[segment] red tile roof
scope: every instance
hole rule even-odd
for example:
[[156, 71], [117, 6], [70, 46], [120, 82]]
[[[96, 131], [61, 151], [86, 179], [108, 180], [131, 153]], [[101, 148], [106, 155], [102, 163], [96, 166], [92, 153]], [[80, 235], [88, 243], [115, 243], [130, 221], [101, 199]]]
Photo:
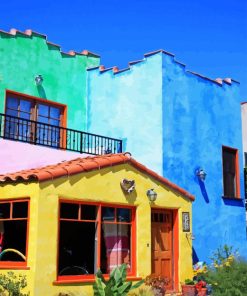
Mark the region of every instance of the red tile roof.
[[119, 154], [109, 154], [100, 156], [81, 158], [77, 158], [73, 160], [67, 161], [62, 162], [54, 165], [50, 165], [40, 168], [24, 170], [14, 173], [5, 174], [0, 176], [0, 182], [2, 183], [15, 182], [32, 181], [34, 180], [40, 182], [51, 180], [61, 177], [66, 176], [70, 176], [76, 174], [104, 168], [122, 164], [127, 163], [131, 165], [140, 171], [159, 181], [173, 190], [179, 193], [193, 201], [195, 199], [193, 195], [161, 176], [146, 167], [132, 158], [130, 153], [121, 153]]

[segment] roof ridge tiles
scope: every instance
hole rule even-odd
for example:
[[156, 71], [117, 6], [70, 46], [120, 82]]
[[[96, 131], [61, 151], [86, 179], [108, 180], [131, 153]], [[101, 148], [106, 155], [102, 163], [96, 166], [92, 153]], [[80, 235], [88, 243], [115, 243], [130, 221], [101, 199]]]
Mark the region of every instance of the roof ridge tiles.
[[130, 67], [126, 67], [128, 68], [121, 69], [117, 71], [113, 71], [114, 73], [114, 75], [119, 74], [123, 72], [131, 70], [131, 68]]
[[169, 55], [173, 57], [175, 57], [175, 55], [174, 54], [169, 52], [162, 49], [158, 49], [160, 50], [157, 50], [150, 52], [144, 54], [144, 57], [148, 57], [156, 54], [161, 53]]
[[11, 28], [9, 32], [10, 34], [15, 36], [16, 35], [18, 34], [23, 35], [26, 37], [30, 37], [30, 35], [26, 34], [26, 33], [21, 31], [14, 28]]
[[185, 71], [190, 74], [191, 74], [203, 79], [207, 80], [216, 84], [220, 86], [222, 86], [222, 83], [219, 82], [211, 78], [205, 76], [196, 72], [188, 70]]
[[131, 61], [128, 63], [129, 65], [130, 66], [143, 62], [144, 62], [144, 59], [142, 59], [140, 60]]
[[100, 73], [103, 73], [113, 70], [114, 67], [110, 67], [108, 68], [102, 68], [100, 69]]
[[[83, 50], [81, 53], [71, 50], [68, 53], [61, 51], [61, 46], [57, 44], [51, 42], [47, 40], [47, 35], [28, 29], [23, 32], [18, 30], [14, 28], [11, 28], [9, 32], [6, 32], [2, 30], [0, 30], [0, 34], [2, 33], [7, 35], [11, 37], [11, 36], [15, 36], [20, 35], [26, 37], [32, 38], [33, 35], [39, 36], [43, 38], [48, 46], [52, 46], [57, 47], [61, 54], [62, 55], [70, 56], [74, 56], [78, 55], [83, 56], [99, 57], [101, 56], [97, 54], [87, 50]], [[74, 52], [74, 54], [71, 53]]]
[[[184, 67], [185, 72], [196, 76], [209, 81], [216, 84], [220, 86], [224, 83], [231, 85], [233, 81], [234, 82], [239, 84], [239, 82], [231, 78], [227, 78], [223, 79], [223, 83], [221, 82], [208, 77], [196, 72], [190, 70], [186, 70], [186, 64], [176, 60], [174, 54], [169, 52], [162, 49], [161, 49], [153, 51], [144, 54], [144, 59], [132, 61], [128, 62], [129, 67], [122, 69], [120, 69], [116, 66], [106, 68], [102, 65], [98, 67], [89, 68], [87, 69], [88, 71], [92, 70], [96, 70], [98, 69], [102, 74], [108, 71], [113, 70], [114, 74], [117, 74], [126, 71], [131, 70], [131, 66], [145, 61], [145, 59], [151, 56], [156, 54], [161, 53], [171, 56], [173, 59], [174, 63], [178, 64], [183, 67]], [[229, 80], [231, 80], [231, 81], [230, 83]]]
[[86, 70], [88, 71], [95, 70], [100, 68], [100, 66], [96, 66], [94, 67], [88, 67]]
[[101, 56], [97, 54], [88, 50], [84, 49], [81, 53], [81, 54], [89, 56], [88, 55], [90, 56], [99, 57]]

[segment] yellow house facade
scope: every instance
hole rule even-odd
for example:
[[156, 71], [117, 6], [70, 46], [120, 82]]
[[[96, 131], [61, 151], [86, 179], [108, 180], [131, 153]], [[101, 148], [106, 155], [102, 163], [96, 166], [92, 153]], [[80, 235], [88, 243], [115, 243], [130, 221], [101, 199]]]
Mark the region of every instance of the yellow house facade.
[[168, 290], [173, 291], [180, 291], [180, 283], [193, 275], [192, 268], [191, 215], [193, 196], [134, 160], [129, 153], [75, 159], [42, 168], [0, 176], [0, 230], [1, 234], [0, 241], [1, 252], [0, 257], [0, 273], [4, 274], [11, 270], [18, 274], [26, 274], [28, 285], [26, 289], [32, 295], [42, 295], [53, 296], [65, 293], [72, 295], [93, 295], [92, 283], [94, 282], [94, 275], [99, 267], [107, 275], [114, 267], [123, 263], [127, 264], [128, 280], [138, 280], [152, 274], [164, 276], [169, 279]]

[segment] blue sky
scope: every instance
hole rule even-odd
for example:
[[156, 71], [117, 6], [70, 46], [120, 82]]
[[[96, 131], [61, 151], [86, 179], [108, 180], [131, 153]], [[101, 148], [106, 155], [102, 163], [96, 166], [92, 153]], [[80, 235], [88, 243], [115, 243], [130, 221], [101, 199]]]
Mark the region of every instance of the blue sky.
[[187, 69], [193, 70], [211, 78], [222, 77], [231, 77], [241, 82], [241, 92], [243, 101], [247, 101], [247, 0], [217, 0], [148, 0], [93, 0], [55, 1], [49, 0], [37, 1], [30, 0], [24, 1], [10, 0], [1, 2], [0, 15], [0, 28], [8, 31], [11, 27], [20, 30], [31, 29], [48, 35], [48, 40], [61, 45], [63, 50], [67, 51], [71, 49], [78, 51], [88, 49], [101, 55], [101, 63], [107, 66], [118, 66], [124, 69], [129, 61], [143, 58], [144, 53], [162, 48], [175, 54], [177, 59], [187, 65]]

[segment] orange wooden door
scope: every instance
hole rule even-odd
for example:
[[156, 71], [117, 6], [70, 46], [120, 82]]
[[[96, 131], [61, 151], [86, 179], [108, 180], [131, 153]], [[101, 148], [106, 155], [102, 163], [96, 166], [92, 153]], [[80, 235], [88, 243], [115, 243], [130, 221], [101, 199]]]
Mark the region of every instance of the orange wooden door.
[[173, 267], [172, 269], [173, 263], [173, 230], [172, 211], [160, 210], [153, 210], [151, 216], [151, 241], [152, 249], [151, 247], [152, 255], [152, 274], [156, 276], [161, 276], [170, 279], [166, 289], [173, 289]]

